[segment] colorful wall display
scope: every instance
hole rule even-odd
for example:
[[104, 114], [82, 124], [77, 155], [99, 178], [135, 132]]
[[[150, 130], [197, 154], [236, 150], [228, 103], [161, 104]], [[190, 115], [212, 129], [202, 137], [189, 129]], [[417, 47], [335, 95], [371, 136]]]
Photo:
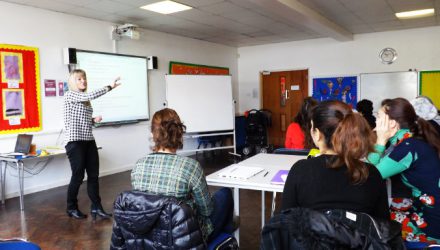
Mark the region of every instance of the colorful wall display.
[[8, 134], [38, 131], [42, 129], [41, 120], [40, 82], [39, 65], [39, 57], [37, 48], [22, 46], [4, 44], [0, 44], [0, 101], [0, 109], [2, 113], [0, 116], [0, 134]]
[[357, 76], [342, 76], [339, 77], [313, 78], [313, 97], [319, 101], [332, 100], [338, 100], [348, 104], [353, 108], [355, 108], [357, 103]]
[[423, 95], [429, 97], [433, 102], [437, 109], [440, 109], [440, 71], [421, 71], [420, 74], [420, 95]]
[[173, 74], [194, 75], [229, 75], [229, 68], [212, 66], [202, 65], [193, 64], [178, 62], [171, 61], [169, 67], [169, 74]]

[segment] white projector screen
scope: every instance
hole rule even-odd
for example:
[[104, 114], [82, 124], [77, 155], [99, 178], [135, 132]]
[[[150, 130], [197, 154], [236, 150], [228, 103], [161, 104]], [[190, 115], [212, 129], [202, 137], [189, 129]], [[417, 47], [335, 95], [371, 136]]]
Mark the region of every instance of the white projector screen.
[[115, 78], [120, 77], [121, 86], [96, 99], [91, 102], [94, 110], [93, 116], [101, 115], [103, 119], [100, 125], [108, 125], [120, 123], [136, 122], [136, 121], [149, 119], [147, 71], [147, 58], [145, 57], [116, 54], [81, 50], [76, 50], [77, 67], [86, 71], [89, 91], [111, 84]]
[[182, 121], [187, 127], [186, 133], [222, 131], [234, 129], [234, 118], [232, 90], [231, 76], [217, 75], [166, 75], [166, 92], [167, 106], [175, 110], [179, 115]]
[[378, 73], [374, 73], [360, 74], [360, 100], [364, 99], [368, 99], [372, 101], [375, 112], [379, 110], [381, 103], [384, 99], [401, 97], [410, 100], [418, 96], [418, 72], [411, 72], [398, 72]]

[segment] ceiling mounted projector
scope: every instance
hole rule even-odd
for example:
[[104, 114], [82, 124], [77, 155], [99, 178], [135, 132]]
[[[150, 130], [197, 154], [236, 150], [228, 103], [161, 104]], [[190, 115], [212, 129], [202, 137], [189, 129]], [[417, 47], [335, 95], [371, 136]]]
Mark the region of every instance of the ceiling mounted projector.
[[122, 24], [124, 25], [115, 26], [113, 27], [112, 34], [112, 40], [119, 40], [123, 37], [129, 37], [127, 38], [138, 40], [140, 37], [140, 33], [136, 30], [138, 26], [133, 24]]

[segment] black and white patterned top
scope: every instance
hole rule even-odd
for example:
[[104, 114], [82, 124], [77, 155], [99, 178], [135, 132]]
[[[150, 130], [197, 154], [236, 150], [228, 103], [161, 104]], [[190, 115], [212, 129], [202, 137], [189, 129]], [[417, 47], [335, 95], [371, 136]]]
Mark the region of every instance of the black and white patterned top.
[[90, 100], [96, 99], [111, 90], [111, 86], [107, 86], [102, 88], [95, 90], [91, 92], [85, 92], [67, 91], [65, 95], [64, 106], [64, 120], [65, 138], [64, 142], [66, 143], [73, 141], [89, 141], [94, 140], [92, 132], [93, 119], [92, 114], [93, 114], [93, 110], [92, 106], [88, 104]]

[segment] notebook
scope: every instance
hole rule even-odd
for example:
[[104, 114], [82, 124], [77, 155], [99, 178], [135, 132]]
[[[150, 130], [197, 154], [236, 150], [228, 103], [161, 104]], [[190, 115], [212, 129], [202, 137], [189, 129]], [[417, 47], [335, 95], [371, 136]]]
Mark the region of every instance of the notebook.
[[290, 170], [279, 170], [272, 179], [271, 182], [271, 184], [280, 185], [284, 185], [286, 181], [289, 171]]
[[258, 167], [252, 167], [235, 165], [235, 166], [221, 172], [218, 175], [222, 177], [231, 178], [244, 179], [248, 179], [254, 176], [263, 171], [264, 171], [264, 168]]

